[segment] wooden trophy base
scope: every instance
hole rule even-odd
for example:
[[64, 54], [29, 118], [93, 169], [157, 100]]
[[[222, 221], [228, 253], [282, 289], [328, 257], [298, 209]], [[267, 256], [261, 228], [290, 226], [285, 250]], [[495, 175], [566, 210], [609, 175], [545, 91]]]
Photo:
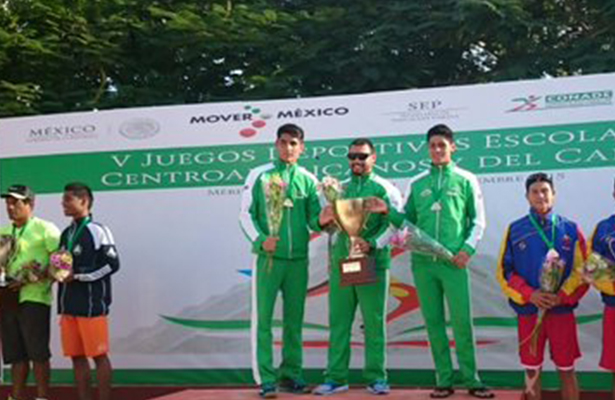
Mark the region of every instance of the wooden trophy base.
[[339, 264], [340, 272], [340, 286], [349, 286], [373, 284], [377, 281], [375, 257], [362, 257], [360, 258], [352, 258], [341, 260]]

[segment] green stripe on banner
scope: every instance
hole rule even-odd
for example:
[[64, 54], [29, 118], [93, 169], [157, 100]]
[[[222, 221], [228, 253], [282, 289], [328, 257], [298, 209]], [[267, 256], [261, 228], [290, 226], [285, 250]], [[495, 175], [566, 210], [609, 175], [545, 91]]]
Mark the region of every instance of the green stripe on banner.
[[[113, 385], [130, 386], [137, 386], [141, 385], [156, 386], [254, 386], [251, 370], [247, 369], [115, 369], [113, 375]], [[434, 370], [407, 370], [393, 369], [388, 371], [390, 384], [400, 387], [427, 387], [435, 385]], [[495, 388], [522, 388], [524, 380], [522, 371], [486, 371], [480, 373], [481, 378], [487, 386]], [[611, 389], [612, 381], [612, 373], [606, 372], [578, 372], [581, 389], [587, 391], [605, 391]], [[53, 369], [52, 374], [52, 385], [64, 385], [73, 384], [73, 371], [66, 369]], [[559, 379], [556, 372], [546, 370], [543, 374], [543, 388], [552, 390], [560, 387]], [[311, 384], [321, 383], [325, 372], [321, 369], [308, 369], [304, 371], [306, 380]], [[364, 385], [362, 371], [358, 369], [351, 369], [349, 379], [351, 384]], [[10, 381], [10, 369], [5, 369], [5, 375]], [[458, 376], [456, 384], [461, 385], [461, 381]]]
[[[246, 330], [250, 329], [250, 320], [218, 320], [214, 321], [208, 320], [201, 320], [187, 319], [165, 316], [160, 316], [165, 320], [171, 323], [190, 328], [196, 329], [220, 331], [225, 331]], [[303, 325], [304, 329], [307, 329], [323, 331], [329, 331], [328, 327], [324, 325], [311, 323], [304, 323]], [[273, 328], [282, 328], [283, 324], [281, 320], [274, 320], [272, 324]]]
[[[273, 144], [239, 144], [235, 145], [105, 152], [8, 158], [0, 160], [0, 182], [2, 191], [13, 182], [27, 182], [37, 193], [58, 193], [66, 182], [75, 180], [87, 182], [94, 190], [127, 190], [202, 187], [224, 187], [241, 186], [251, 168], [277, 158]], [[575, 124], [459, 132], [456, 137], [458, 150], [456, 157], [459, 165], [478, 174], [517, 172], [540, 170], [600, 168], [615, 165], [615, 121]], [[429, 165], [425, 136], [421, 134], [391, 136], [377, 135], [374, 139], [379, 157], [377, 171], [386, 178], [401, 178], [413, 176]], [[348, 173], [346, 155], [349, 138], [308, 142], [303, 164], [318, 176], [330, 175], [338, 177]]]
[[[517, 318], [515, 317], [508, 318], [494, 317], [478, 317], [473, 319], [473, 326], [477, 327], [500, 328], [517, 328]], [[580, 325], [596, 322], [602, 319], [603, 315], [601, 314], [596, 314], [576, 316], [577, 324]], [[426, 330], [425, 324], [420, 326], [414, 327], [400, 332], [399, 335], [424, 331]], [[448, 321], [445, 326], [449, 327], [451, 326]]]

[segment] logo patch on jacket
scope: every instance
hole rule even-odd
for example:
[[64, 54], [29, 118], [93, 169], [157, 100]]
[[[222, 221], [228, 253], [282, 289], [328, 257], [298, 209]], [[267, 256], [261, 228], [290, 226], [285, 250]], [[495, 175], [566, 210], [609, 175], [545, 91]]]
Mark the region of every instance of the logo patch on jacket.
[[572, 240], [570, 236], [566, 234], [562, 239], [562, 248], [565, 250], [571, 250], [572, 242]]
[[452, 188], [454, 189], [450, 189], [447, 191], [447, 195], [451, 197], [456, 197], [461, 195], [461, 193], [459, 189], [457, 188]]
[[81, 255], [82, 251], [82, 248], [78, 243], [73, 250], [74, 251], [72, 251], [75, 256], [77, 256]]
[[109, 248], [106, 253], [107, 256], [111, 258], [117, 258], [117, 253], [114, 248], [115, 247], [109, 247]]
[[422, 191], [420, 195], [422, 197], [427, 197], [432, 195], [432, 193], [431, 189], [426, 189]]
[[517, 246], [520, 251], [524, 251], [527, 247], [527, 243], [526, 245], [525, 241], [520, 241]]

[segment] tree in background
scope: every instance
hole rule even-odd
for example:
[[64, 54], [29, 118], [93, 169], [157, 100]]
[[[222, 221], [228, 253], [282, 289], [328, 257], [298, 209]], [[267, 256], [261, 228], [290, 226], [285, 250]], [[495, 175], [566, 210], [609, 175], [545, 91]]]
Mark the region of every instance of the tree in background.
[[615, 70], [615, 4], [610, 0], [386, 0], [157, 0], [0, 0], [0, 117], [126, 107], [238, 100], [280, 98], [356, 93], [607, 72]]

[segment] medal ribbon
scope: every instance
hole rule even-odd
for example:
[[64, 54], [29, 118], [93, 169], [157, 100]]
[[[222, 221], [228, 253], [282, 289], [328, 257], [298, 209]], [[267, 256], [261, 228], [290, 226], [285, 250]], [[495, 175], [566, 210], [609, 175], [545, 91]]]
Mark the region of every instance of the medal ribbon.
[[297, 167], [298, 166], [285, 165], [285, 169], [281, 175], [282, 179], [286, 182], [287, 186], [286, 187], [286, 199], [290, 199], [292, 201], [294, 197], [294, 193], [291, 193], [292, 188], [295, 174]]
[[555, 249], [555, 232], [556, 218], [555, 214], [551, 214], [551, 240], [548, 239], [544, 230], [540, 225], [534, 216], [530, 213], [529, 217], [532, 224], [539, 234], [541, 238], [550, 250]]
[[[433, 205], [438, 204], [440, 204], [440, 201], [445, 188], [447, 183], [448, 183], [448, 175], [443, 178], [441, 186], [438, 189], [437, 184], [440, 179], [440, 175], [439, 177], [433, 182], [432, 189], [432, 195]], [[443, 174], [445, 173], [444, 168], [445, 167], [440, 167], [439, 175]]]
[[79, 226], [72, 230], [72, 234], [70, 234], [67, 240], [67, 251], [72, 252], [73, 247], [76, 241], [80, 235], [84, 227], [91, 221], [91, 217], [87, 216], [89, 217], [84, 218], [79, 225]]
[[17, 236], [17, 231], [18, 227], [15, 225], [13, 225], [12, 234], [13, 237], [15, 241], [15, 244], [18, 244], [17, 243], [23, 235], [26, 230], [32, 219], [33, 218], [30, 218], [19, 231], [19, 233]]

